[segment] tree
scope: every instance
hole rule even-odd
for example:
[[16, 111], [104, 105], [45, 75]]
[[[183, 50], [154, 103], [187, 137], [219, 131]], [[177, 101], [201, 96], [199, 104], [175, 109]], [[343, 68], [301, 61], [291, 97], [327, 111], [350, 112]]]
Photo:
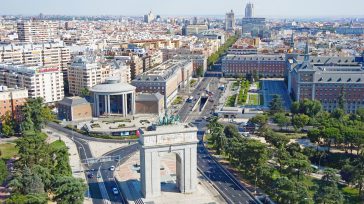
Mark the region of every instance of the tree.
[[22, 194], [41, 194], [45, 193], [45, 189], [42, 180], [38, 175], [33, 173], [30, 168], [26, 167], [25, 166], [23, 170], [22, 171], [17, 173], [15, 177], [10, 183], [9, 185], [17, 192], [21, 193]]
[[84, 180], [74, 178], [72, 177], [60, 177], [55, 180], [54, 188], [54, 192], [55, 194], [54, 199], [57, 203], [62, 204], [70, 204], [68, 203], [77, 204], [82, 204], [84, 199], [84, 194], [87, 188], [83, 181]]
[[288, 144], [289, 140], [289, 139], [282, 135], [276, 133], [272, 131], [269, 131], [265, 136], [265, 140], [269, 143], [273, 145], [273, 146], [277, 148], [284, 147]]
[[310, 171], [311, 169], [311, 164], [307, 156], [299, 152], [294, 152], [296, 153], [291, 154], [291, 158], [289, 158], [286, 164], [288, 170], [291, 174], [292, 175], [296, 174], [297, 178], [298, 179], [299, 179], [301, 175]]
[[81, 97], [85, 97], [90, 95], [90, 91], [85, 87], [84, 86], [81, 90], [80, 88], [80, 95]]
[[267, 127], [268, 120], [268, 116], [264, 114], [258, 114], [252, 118], [249, 119], [249, 122], [254, 124], [258, 126], [259, 128], [259, 130], [258, 130], [260, 134], [260, 136], [264, 136], [264, 132], [266, 131]]
[[199, 66], [196, 70], [196, 76], [199, 77], [203, 77], [204, 71], [202, 66]]
[[356, 112], [356, 113], [359, 117], [362, 122], [364, 122], [364, 108], [358, 108]]
[[19, 158], [17, 161], [17, 165], [21, 166], [22, 167], [26, 166], [30, 168], [31, 168], [35, 165], [40, 165], [46, 167], [49, 165], [50, 160], [50, 156], [48, 150], [48, 145], [45, 140], [46, 139], [46, 135], [42, 133], [31, 133], [33, 134], [26, 135], [20, 139], [16, 140], [16, 147], [17, 147], [19, 151], [18, 152]]
[[21, 125], [22, 129], [23, 132], [28, 131], [41, 131], [41, 129], [46, 122], [52, 120], [54, 117], [49, 108], [44, 104], [43, 100], [44, 99], [39, 97], [34, 99], [30, 98], [22, 109], [24, 118]]
[[237, 126], [231, 125], [233, 124], [230, 124], [226, 125], [224, 129], [224, 133], [227, 138], [230, 138], [239, 137], [240, 135], [236, 127]]
[[71, 168], [69, 164], [68, 149], [65, 147], [62, 148], [54, 150], [51, 150], [51, 154], [53, 157], [52, 161], [53, 163], [54, 169], [53, 167], [52, 175], [65, 176], [71, 176]]
[[294, 203], [301, 204], [306, 204], [310, 203], [310, 196], [308, 190], [308, 188], [303, 184], [299, 182], [293, 181], [286, 177], [280, 177], [275, 180], [273, 188], [274, 195], [278, 203], [283, 204], [290, 204]]
[[282, 112], [283, 110], [283, 103], [281, 97], [278, 95], [274, 95], [272, 99], [272, 100], [269, 105], [271, 115], [272, 114], [279, 112]]
[[344, 110], [345, 108], [345, 95], [343, 87], [342, 86], [338, 101], [338, 108]]
[[300, 103], [297, 101], [296, 101], [292, 103], [291, 108], [291, 113], [294, 114], [299, 114], [300, 112]]
[[340, 172], [341, 175], [343, 179], [344, 180], [348, 183], [353, 185], [357, 187], [360, 196], [363, 197], [364, 185], [364, 151], [362, 150], [356, 159], [350, 164], [348, 164], [344, 165]]
[[45, 194], [30, 194], [24, 195], [17, 193], [13, 194], [12, 193], [11, 197], [6, 200], [6, 203], [9, 204], [46, 204], [47, 202], [47, 195]]
[[344, 117], [345, 113], [344, 109], [337, 108], [331, 113], [331, 117], [335, 118], [339, 120], [340, 120]]
[[[312, 143], [316, 143], [320, 142], [321, 136], [321, 131], [318, 129], [313, 129], [309, 130], [307, 135], [310, 140]], [[318, 149], [318, 146], [317, 147]]]
[[5, 181], [8, 175], [8, 172], [6, 164], [4, 160], [2, 159], [0, 159], [0, 185]]
[[299, 114], [299, 113], [307, 115], [311, 117], [315, 116], [316, 115], [322, 110], [322, 106], [320, 102], [316, 100], [314, 100], [304, 99], [304, 100], [297, 102], [292, 103], [291, 110], [292, 113], [295, 114]]
[[329, 128], [327, 128], [322, 131], [323, 138], [325, 139], [326, 144], [329, 148], [329, 150], [331, 146], [331, 142], [334, 140], [335, 141], [340, 141], [338, 142], [342, 141], [342, 136], [339, 129], [331, 127]]
[[328, 168], [329, 169], [325, 169], [324, 174], [321, 179], [320, 181], [319, 188], [316, 192], [314, 196], [315, 203], [324, 204], [339, 204], [343, 203], [344, 199], [342, 194], [337, 185], [339, 179], [336, 175], [336, 170]]
[[303, 114], [297, 114], [299, 115], [294, 115], [292, 121], [293, 126], [296, 130], [300, 128], [302, 128], [306, 125], [307, 125], [309, 121], [309, 117], [307, 115]]
[[258, 167], [259, 167], [263, 165], [267, 163], [269, 153], [266, 145], [256, 140], [243, 140], [245, 141], [240, 143], [241, 145], [239, 151], [239, 157], [238, 159], [241, 167], [250, 171], [248, 172], [253, 174], [251, 176], [257, 177], [258, 175], [256, 174]]
[[7, 111], [5, 114], [0, 117], [1, 128], [1, 132], [6, 136], [9, 137], [13, 135], [14, 135], [15, 131], [15, 124], [12, 115], [11, 116], [10, 111]]
[[282, 129], [282, 127], [286, 127], [287, 129], [287, 127], [290, 123], [290, 118], [285, 115], [285, 113], [281, 112], [277, 112], [279, 113], [275, 113], [273, 117], [274, 122], [276, 122], [278, 126]]

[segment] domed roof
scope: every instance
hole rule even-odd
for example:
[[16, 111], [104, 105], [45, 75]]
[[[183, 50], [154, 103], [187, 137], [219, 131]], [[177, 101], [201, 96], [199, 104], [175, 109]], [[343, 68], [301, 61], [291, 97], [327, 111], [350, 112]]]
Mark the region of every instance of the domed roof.
[[121, 82], [120, 81], [113, 78], [111, 79], [112, 78], [108, 79], [107, 79], [105, 83], [96, 85], [92, 87], [90, 91], [96, 93], [118, 93], [134, 91], [137, 88], [127, 83]]

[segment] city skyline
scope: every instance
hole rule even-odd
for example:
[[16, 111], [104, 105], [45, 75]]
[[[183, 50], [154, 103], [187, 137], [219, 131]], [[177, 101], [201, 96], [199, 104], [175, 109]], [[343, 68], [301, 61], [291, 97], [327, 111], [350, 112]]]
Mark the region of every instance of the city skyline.
[[[254, 9], [255, 15], [259, 17], [270, 17], [274, 18], [285, 17], [303, 17], [363, 17], [361, 8], [364, 7], [364, 1], [350, 0], [346, 0], [344, 4], [342, 0], [319, 0], [321, 1], [309, 0], [304, 1], [296, 0], [280, 0], [272, 2], [268, 0], [259, 0], [249, 1], [233, 0], [222, 4], [221, 1], [213, 0], [208, 1], [206, 0], [194, 1], [190, 0], [182, 1], [175, 1], [155, 0], [153, 1], [141, 0], [137, 2], [125, 2], [114, 0], [97, 1], [93, 0], [88, 1], [84, 0], [75, 1], [65, 0], [61, 2], [53, 0], [47, 1], [35, 0], [31, 1], [18, 0], [2, 2], [2, 6], [0, 9], [0, 15], [35, 15], [41, 13], [51, 15], [110, 15], [133, 16], [142, 15], [151, 11], [155, 14], [159, 14], [164, 16], [193, 15], [201, 16], [206, 15], [223, 15], [232, 8], [237, 16], [244, 16], [245, 5], [249, 2], [255, 4]], [[330, 9], [325, 9], [326, 5], [330, 5]], [[18, 5], [22, 5], [21, 9]]]

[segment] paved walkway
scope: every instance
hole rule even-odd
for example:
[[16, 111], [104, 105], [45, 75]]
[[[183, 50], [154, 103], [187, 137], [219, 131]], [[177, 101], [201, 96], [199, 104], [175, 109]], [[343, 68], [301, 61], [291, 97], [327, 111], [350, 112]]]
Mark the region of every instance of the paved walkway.
[[204, 177], [198, 173], [198, 180], [197, 191], [191, 194], [183, 194], [179, 193], [176, 187], [176, 177], [175, 173], [176, 169], [176, 162], [174, 154], [167, 154], [162, 157], [161, 164], [161, 190], [162, 188], [161, 196], [151, 199], [146, 199], [142, 198], [141, 192], [140, 181], [140, 174], [136, 171], [138, 171], [140, 167], [136, 167], [135, 164], [139, 164], [139, 153], [137, 153], [121, 165], [117, 175], [116, 176], [120, 182], [122, 189], [126, 196], [129, 203], [140, 203], [141, 200], [146, 203], [150, 202], [154, 202], [156, 204], [168, 204], [172, 203], [177, 204], [189, 204], [218, 203], [226, 203], [222, 199], [219, 194], [212, 186], [208, 184]]

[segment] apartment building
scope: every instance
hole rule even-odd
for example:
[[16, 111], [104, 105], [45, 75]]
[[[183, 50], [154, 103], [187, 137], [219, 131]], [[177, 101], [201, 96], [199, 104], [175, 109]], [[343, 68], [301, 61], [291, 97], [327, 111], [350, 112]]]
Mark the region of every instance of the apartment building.
[[69, 93], [73, 95], [81, 95], [81, 90], [85, 88], [89, 90], [94, 86], [101, 83], [105, 82], [106, 79], [111, 77], [120, 79], [121, 82], [130, 83], [131, 81], [131, 77], [130, 66], [125, 63], [124, 61], [116, 59], [110, 60], [102, 61], [95, 56], [76, 56], [73, 61], [68, 71]]
[[9, 88], [6, 86], [0, 86], [0, 116], [2, 116], [6, 114], [6, 113], [10, 113], [10, 114], [16, 121], [20, 121], [22, 117], [21, 110], [21, 109], [26, 102], [26, 101], [28, 97], [28, 90], [23, 88]]
[[71, 57], [69, 48], [65, 47], [64, 42], [52, 42], [54, 43], [33, 44], [29, 43], [25, 44], [16, 44], [4, 45], [0, 46], [0, 63], [18, 65], [23, 64], [27, 66], [42, 66], [46, 68], [59, 68], [63, 73], [65, 78], [67, 75], [67, 70], [71, 61]]
[[173, 59], [178, 60], [188, 60], [192, 61], [193, 67], [193, 76], [197, 75], [196, 74], [196, 70], [201, 67], [202, 67], [204, 74], [207, 70], [207, 57], [206, 57], [202, 55], [175, 55], [173, 58]]
[[277, 77], [283, 77], [286, 67], [286, 63], [284, 55], [228, 55], [222, 59], [222, 71], [225, 76], [244, 76], [247, 74], [251, 74], [255, 72], [260, 76]]
[[20, 42], [42, 43], [52, 41], [57, 37], [59, 24], [58, 22], [48, 21], [35, 20], [31, 20], [29, 21], [22, 21], [17, 23], [17, 28], [18, 38]]
[[137, 92], [148, 93], [154, 93], [158, 92], [164, 96], [165, 100], [165, 108], [172, 102], [177, 95], [178, 91], [181, 89], [187, 88], [188, 82], [192, 77], [193, 69], [193, 65], [191, 60], [168, 60], [160, 65], [136, 77], [131, 83], [135, 87]]
[[87, 88], [86, 89], [90, 90], [94, 85], [102, 83], [102, 72], [101, 65], [99, 65], [96, 61], [96, 57], [94, 56], [76, 56], [71, 64], [71, 65], [68, 70], [68, 74], [69, 92], [72, 95], [80, 95], [82, 90], [82, 89]]
[[42, 97], [46, 103], [53, 103], [59, 101], [63, 99], [64, 95], [63, 75], [60, 69], [56, 67], [51, 68], [40, 66], [13, 65], [0, 64], [0, 84], [10, 87], [14, 87], [25, 88], [28, 90], [28, 96], [32, 98]]

